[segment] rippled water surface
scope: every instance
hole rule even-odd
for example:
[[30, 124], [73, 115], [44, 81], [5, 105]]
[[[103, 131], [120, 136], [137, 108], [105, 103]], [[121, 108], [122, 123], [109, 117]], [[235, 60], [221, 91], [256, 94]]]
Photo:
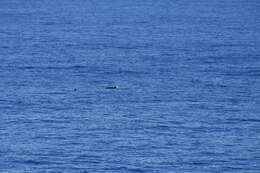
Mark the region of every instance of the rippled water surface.
[[[0, 0], [0, 172], [7, 173], [119, 173], [137, 172], [153, 173], [195, 172], [200, 173], [207, 172], [260, 173], [260, 167], [260, 1], [256, 0], [156, 0], [98, 0], [38, 0]], [[116, 89], [108, 88], [118, 85]]]

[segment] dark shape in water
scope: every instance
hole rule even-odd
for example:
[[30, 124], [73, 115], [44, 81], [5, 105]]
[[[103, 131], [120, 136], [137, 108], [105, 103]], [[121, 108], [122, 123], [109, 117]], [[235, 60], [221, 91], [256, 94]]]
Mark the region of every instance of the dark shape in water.
[[117, 89], [119, 87], [115, 86], [109, 86], [111, 87], [106, 87], [106, 89]]

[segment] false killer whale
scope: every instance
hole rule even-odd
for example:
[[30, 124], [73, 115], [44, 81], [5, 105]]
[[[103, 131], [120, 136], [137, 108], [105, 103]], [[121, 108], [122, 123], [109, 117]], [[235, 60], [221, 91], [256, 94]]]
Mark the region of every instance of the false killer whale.
[[117, 89], [119, 87], [115, 86], [108, 86], [110, 87], [106, 87], [106, 89]]

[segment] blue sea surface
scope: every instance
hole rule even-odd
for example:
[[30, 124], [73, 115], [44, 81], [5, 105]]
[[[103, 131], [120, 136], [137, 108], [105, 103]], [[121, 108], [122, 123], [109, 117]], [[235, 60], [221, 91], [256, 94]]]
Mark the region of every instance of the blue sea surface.
[[116, 0], [0, 0], [0, 173], [149, 173], [260, 173], [260, 0]]

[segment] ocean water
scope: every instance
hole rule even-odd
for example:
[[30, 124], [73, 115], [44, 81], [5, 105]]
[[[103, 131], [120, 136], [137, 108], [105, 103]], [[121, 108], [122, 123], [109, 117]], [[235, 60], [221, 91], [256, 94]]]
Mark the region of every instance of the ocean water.
[[[260, 0], [254, 0], [133, 0], [23, 0], [0, 0], [0, 173], [129, 173], [133, 172], [152, 173], [205, 173], [221, 172], [236, 173], [260, 173]], [[107, 89], [113, 86], [119, 86], [115, 89]]]

